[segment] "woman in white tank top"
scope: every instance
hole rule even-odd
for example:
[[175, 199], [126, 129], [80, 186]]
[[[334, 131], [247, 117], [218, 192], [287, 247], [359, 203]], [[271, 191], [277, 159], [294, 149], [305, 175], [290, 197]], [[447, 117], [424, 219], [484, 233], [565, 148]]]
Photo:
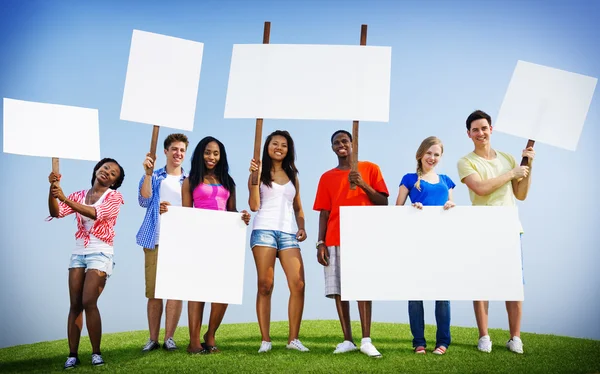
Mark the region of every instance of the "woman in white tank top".
[[260, 178], [258, 185], [253, 185], [251, 175], [248, 181], [249, 195], [249, 203], [251, 210], [258, 213], [254, 219], [252, 232], [250, 241], [256, 265], [258, 278], [257, 305], [257, 316], [262, 338], [259, 354], [271, 350], [270, 328], [271, 298], [273, 288], [275, 260], [278, 256], [285, 273], [290, 291], [289, 308], [289, 332], [287, 348], [302, 351], [309, 351], [298, 339], [304, 304], [304, 269], [299, 244], [306, 239], [304, 216], [299, 192], [298, 171], [294, 165], [295, 156], [293, 140], [288, 132], [278, 130], [268, 136], [263, 147], [262, 170], [259, 161], [252, 159], [249, 172], [259, 172]]

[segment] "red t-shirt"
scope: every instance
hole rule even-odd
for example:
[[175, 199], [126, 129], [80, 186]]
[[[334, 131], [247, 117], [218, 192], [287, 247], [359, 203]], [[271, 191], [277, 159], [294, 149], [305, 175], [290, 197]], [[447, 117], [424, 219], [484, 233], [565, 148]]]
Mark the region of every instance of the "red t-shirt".
[[[334, 168], [324, 173], [321, 177], [319, 182], [314, 204], [313, 209], [317, 211], [325, 210], [330, 212], [327, 228], [325, 243], [328, 246], [340, 246], [340, 229], [339, 206], [364, 206], [373, 205], [365, 192], [359, 186], [354, 190], [350, 190], [350, 184], [348, 178], [350, 170], [341, 170]], [[379, 167], [372, 162], [358, 162], [358, 170], [364, 181], [377, 191], [389, 196], [388, 190]]]

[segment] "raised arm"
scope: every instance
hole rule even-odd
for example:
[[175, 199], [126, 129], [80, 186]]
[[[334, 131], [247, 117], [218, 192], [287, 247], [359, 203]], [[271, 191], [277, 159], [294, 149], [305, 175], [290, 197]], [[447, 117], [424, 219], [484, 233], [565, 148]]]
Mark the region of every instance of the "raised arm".
[[529, 161], [528, 165], [529, 169], [527, 174], [523, 178], [519, 179], [512, 179], [512, 186], [515, 198], [522, 201], [526, 199], [531, 183], [531, 177], [532, 165], [535, 154], [533, 147], [528, 148], [523, 150], [522, 157], [527, 157]]
[[[251, 211], [255, 212], [259, 210], [260, 206], [260, 182], [256, 185], [252, 185], [251, 180], [251, 173], [248, 178], [248, 182], [249, 198], [248, 203]], [[260, 169], [260, 161], [255, 161], [257, 160], [252, 159], [250, 165], [250, 173], [256, 171], [260, 174], [261, 170]]]
[[375, 205], [388, 205], [388, 196], [385, 194], [377, 191], [367, 183], [363, 179], [361, 175], [358, 171], [351, 171], [349, 174], [350, 183], [356, 184], [360, 188], [366, 193], [370, 201]]
[[59, 206], [58, 201], [54, 196], [53, 198], [52, 189], [54, 183], [59, 181], [60, 177], [53, 172], [51, 172], [49, 176], [49, 183], [50, 183], [48, 200], [49, 214], [52, 217], [58, 218], [60, 209]]

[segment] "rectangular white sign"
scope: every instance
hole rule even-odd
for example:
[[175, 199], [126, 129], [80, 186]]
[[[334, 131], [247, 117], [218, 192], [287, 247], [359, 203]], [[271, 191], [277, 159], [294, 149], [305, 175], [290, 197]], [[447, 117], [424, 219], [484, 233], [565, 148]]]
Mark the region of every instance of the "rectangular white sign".
[[30, 156], [53, 157], [95, 161], [100, 160], [99, 122], [97, 109], [33, 102], [3, 98], [3, 152]]
[[241, 219], [241, 213], [169, 206], [169, 211], [161, 215], [159, 247], [155, 293], [157, 298], [166, 299], [212, 302], [232, 304], [242, 304], [247, 225]]
[[389, 118], [391, 60], [391, 47], [332, 45], [301, 45], [269, 44], [248, 45], [236, 44], [233, 49], [225, 109], [225, 118], [261, 118], [284, 119], [335, 120], [353, 120], [387, 122]]
[[456, 207], [446, 211], [439, 207], [425, 207], [421, 210], [408, 206], [341, 207], [341, 295], [343, 300], [524, 300], [518, 212], [515, 207]]
[[576, 150], [597, 82], [597, 78], [582, 75], [566, 71], [522, 61], [518, 61], [499, 112], [494, 129], [508, 134], [530, 139], [569, 150]]
[[178, 129], [192, 131], [193, 127], [203, 52], [203, 43], [138, 30], [134, 30], [131, 45], [120, 118], [125, 120]]

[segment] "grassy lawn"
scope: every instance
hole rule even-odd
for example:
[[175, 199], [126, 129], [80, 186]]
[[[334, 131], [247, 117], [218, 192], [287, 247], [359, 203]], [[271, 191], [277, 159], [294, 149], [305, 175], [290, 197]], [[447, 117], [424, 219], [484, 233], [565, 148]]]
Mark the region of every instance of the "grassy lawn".
[[[411, 336], [408, 324], [373, 323], [372, 332], [373, 342], [383, 355], [382, 359], [371, 359], [357, 351], [339, 355], [331, 354], [336, 344], [341, 342], [341, 330], [337, 321], [304, 321], [301, 332], [301, 340], [312, 351], [305, 353], [287, 350], [287, 322], [277, 322], [272, 324], [273, 351], [259, 355], [260, 338], [257, 323], [233, 324], [223, 325], [216, 336], [221, 353], [206, 355], [189, 355], [185, 351], [188, 342], [186, 326], [177, 330], [175, 338], [180, 350], [173, 352], [158, 350], [142, 355], [141, 348], [147, 339], [147, 331], [142, 331], [108, 334], [103, 335], [102, 352], [106, 365], [92, 368], [90, 360], [91, 348], [87, 337], [83, 337], [80, 352], [81, 365], [76, 368], [75, 372], [195, 372], [202, 371], [220, 373], [255, 372], [276, 373], [317, 372], [328, 373], [373, 373], [377, 372], [410, 373], [438, 373], [442, 372], [463, 373], [600, 373], [600, 341], [527, 333], [523, 334], [525, 354], [519, 355], [509, 352], [503, 345], [509, 337], [507, 331], [494, 329], [489, 331], [495, 346], [490, 355], [476, 350], [477, 332], [474, 328], [452, 327], [452, 344], [445, 356], [431, 355], [435, 340], [435, 326], [426, 326], [426, 335], [429, 345], [427, 354], [418, 356], [412, 353]], [[0, 349], [0, 372], [37, 372], [41, 373], [60, 372], [68, 352], [67, 341], [62, 340], [32, 344]], [[359, 344], [360, 325], [353, 321], [354, 341]]]

